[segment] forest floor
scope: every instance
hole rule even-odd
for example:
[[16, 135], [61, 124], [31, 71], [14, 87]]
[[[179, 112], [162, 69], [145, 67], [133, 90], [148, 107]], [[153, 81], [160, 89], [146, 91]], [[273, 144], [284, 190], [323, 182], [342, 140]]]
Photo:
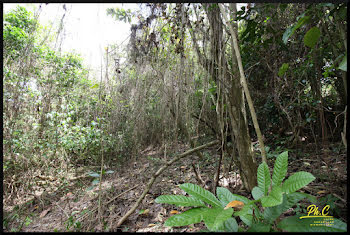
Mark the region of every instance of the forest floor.
[[[15, 207], [8, 205], [3, 209], [4, 215], [4, 231], [44, 232], [63, 231], [117, 231], [116, 226], [119, 220], [134, 204], [142, 193], [151, 176], [163, 165], [165, 161], [169, 161], [171, 157], [164, 158], [164, 153], [155, 148], [149, 147], [143, 151], [139, 159], [131, 160], [114, 170], [114, 174], [105, 174], [102, 185], [102, 204], [100, 213], [103, 221], [99, 223], [98, 204], [98, 184], [91, 187], [94, 178], [86, 174], [56, 192], [44, 194]], [[188, 209], [171, 205], [155, 203], [154, 199], [163, 194], [185, 194], [177, 185], [184, 183], [193, 183], [198, 184], [194, 175], [193, 162], [199, 169], [204, 181], [208, 182], [212, 181], [216, 166], [217, 153], [215, 147], [204, 151], [204, 159], [199, 161], [197, 155], [190, 155], [175, 163], [163, 172], [155, 181], [149, 192], [134, 213], [130, 215], [121, 227], [121, 231], [136, 232], [197, 232], [205, 229], [205, 225], [201, 223], [188, 226], [173, 228], [163, 226], [165, 220], [174, 213], [178, 213]], [[347, 222], [347, 156], [345, 150], [337, 145], [332, 146], [316, 151], [315, 147], [311, 144], [301, 149], [289, 151], [289, 159], [288, 176], [298, 171], [306, 171], [312, 173], [317, 179], [301, 190], [317, 197], [320, 204], [331, 206], [330, 213], [335, 217]], [[231, 171], [221, 176], [219, 184], [223, 187], [227, 187], [231, 192], [245, 196], [251, 199], [251, 194], [243, 189], [238, 175], [233, 168]], [[294, 212], [298, 211], [302, 213], [306, 212], [307, 203], [294, 207]], [[179, 144], [178, 148], [182, 153], [190, 147]], [[270, 157], [268, 164], [272, 170], [275, 157]]]

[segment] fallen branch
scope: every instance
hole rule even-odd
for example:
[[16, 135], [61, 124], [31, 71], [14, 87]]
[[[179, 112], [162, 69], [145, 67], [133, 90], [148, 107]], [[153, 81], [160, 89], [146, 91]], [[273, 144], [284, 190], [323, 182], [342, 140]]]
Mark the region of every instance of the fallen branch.
[[166, 169], [175, 162], [184, 157], [198, 151], [214, 145], [218, 143], [220, 143], [216, 140], [189, 150], [179, 155], [170, 161], [169, 161], [155, 173], [149, 181], [141, 196], [139, 198], [135, 203], [133, 207], [119, 220], [117, 225], [116, 226], [117, 228], [121, 226], [126, 219], [135, 211], [150, 189], [154, 182], [157, 177]]

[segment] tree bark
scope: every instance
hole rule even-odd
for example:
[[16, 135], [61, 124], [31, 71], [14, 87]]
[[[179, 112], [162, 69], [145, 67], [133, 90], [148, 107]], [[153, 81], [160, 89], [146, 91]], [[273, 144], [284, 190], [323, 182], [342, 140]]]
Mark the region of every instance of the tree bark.
[[[228, 24], [232, 38], [233, 38], [233, 45], [235, 50], [235, 54], [237, 59], [239, 70], [241, 78], [241, 83], [243, 87], [245, 95], [247, 100], [254, 126], [258, 139], [262, 156], [262, 160], [266, 163], [267, 163], [265, 148], [263, 141], [263, 139], [257, 119], [254, 106], [249, 91], [244, 73], [244, 71], [238, 45], [236, 34], [231, 24]], [[227, 24], [229, 21], [223, 8], [222, 4], [219, 4], [220, 9], [223, 16]], [[231, 4], [233, 5], [233, 9], [236, 9], [236, 4]]]

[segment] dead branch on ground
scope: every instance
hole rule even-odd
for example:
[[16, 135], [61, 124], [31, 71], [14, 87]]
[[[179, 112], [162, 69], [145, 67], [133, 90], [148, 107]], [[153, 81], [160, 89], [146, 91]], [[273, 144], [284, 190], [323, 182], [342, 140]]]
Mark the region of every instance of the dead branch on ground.
[[132, 208], [119, 220], [117, 225], [116, 226], [117, 228], [121, 226], [126, 219], [135, 211], [146, 195], [150, 189], [154, 182], [157, 177], [166, 169], [175, 162], [184, 157], [198, 151], [214, 145], [218, 143], [220, 143], [216, 140], [189, 150], [179, 155], [173, 159], [169, 161], [155, 173], [149, 181], [146, 187], [141, 195]]

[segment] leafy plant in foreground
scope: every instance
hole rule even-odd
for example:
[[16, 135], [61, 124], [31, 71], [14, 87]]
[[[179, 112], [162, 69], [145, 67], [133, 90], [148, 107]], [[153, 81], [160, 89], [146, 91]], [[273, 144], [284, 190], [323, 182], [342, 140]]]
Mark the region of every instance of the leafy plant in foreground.
[[[252, 191], [252, 195], [255, 200], [250, 200], [242, 195], [233, 194], [227, 189], [222, 187], [218, 187], [216, 192], [217, 196], [195, 184], [187, 183], [180, 185], [180, 188], [189, 194], [189, 197], [181, 195], [162, 195], [154, 200], [158, 203], [166, 203], [178, 206], [188, 206], [192, 208], [180, 214], [174, 215], [167, 219], [164, 226], [184, 226], [197, 223], [204, 221], [207, 228], [211, 231], [221, 231], [232, 232], [243, 231], [243, 229], [238, 227], [235, 217], [239, 217], [248, 227], [247, 232], [267, 232], [281, 230], [292, 232], [311, 231], [346, 231], [347, 227], [346, 223], [334, 218], [334, 224], [322, 226], [310, 226], [315, 220], [311, 218], [299, 219], [300, 215], [292, 216], [286, 218], [280, 221], [279, 216], [292, 207], [302, 199], [307, 198], [312, 202], [316, 201], [314, 197], [305, 193], [295, 192], [312, 182], [315, 178], [312, 174], [303, 171], [295, 173], [283, 182], [287, 172], [288, 162], [288, 153], [287, 151], [280, 154], [276, 159], [271, 179], [269, 168], [266, 163], [260, 164], [257, 171], [258, 186], [254, 187]], [[261, 203], [263, 210], [260, 210], [256, 203]]]

